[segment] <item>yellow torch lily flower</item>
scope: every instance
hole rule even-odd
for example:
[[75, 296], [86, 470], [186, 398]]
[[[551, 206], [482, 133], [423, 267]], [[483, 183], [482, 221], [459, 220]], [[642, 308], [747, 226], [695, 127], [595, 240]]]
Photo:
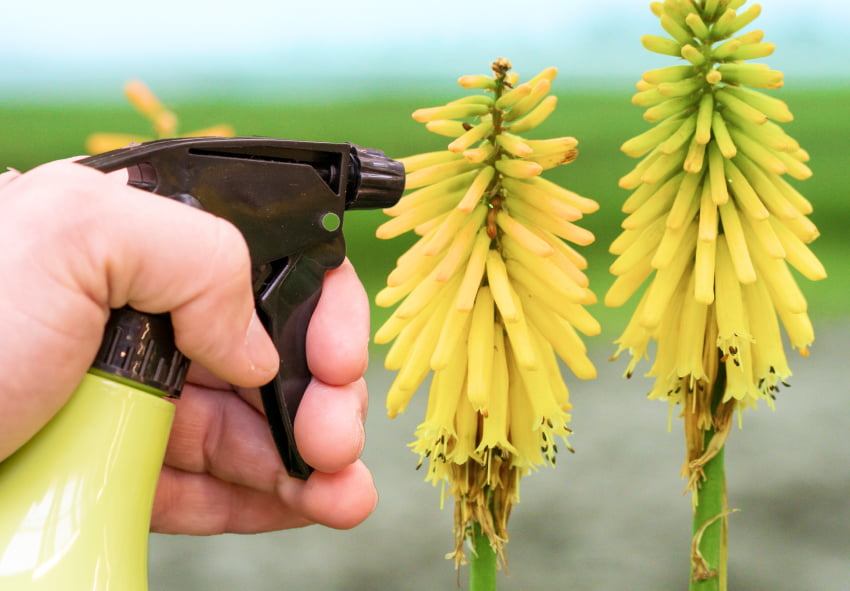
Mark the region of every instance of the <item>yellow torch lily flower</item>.
[[427, 411], [411, 447], [427, 465], [426, 480], [444, 486], [455, 499], [455, 550], [451, 555], [459, 565], [465, 560], [463, 545], [477, 523], [503, 562], [509, 512], [518, 499], [519, 479], [540, 465], [555, 463], [558, 439], [567, 439], [571, 405], [556, 357], [560, 357], [578, 378], [587, 379], [597, 375], [579, 334], [598, 335], [601, 327], [583, 306], [597, 301], [583, 272], [587, 261], [565, 242], [587, 245], [594, 236], [574, 223], [598, 205], [541, 177], [542, 171], [574, 160], [577, 142], [572, 136], [538, 141], [521, 136], [548, 118], [558, 100], [549, 92], [557, 71], [550, 67], [522, 84], [505, 58], [492, 63], [493, 76], [462, 76], [458, 82], [464, 88], [484, 91], [446, 104], [414, 111], [413, 118], [434, 133], [450, 137], [448, 149], [404, 158], [408, 193], [386, 213], [393, 217], [378, 228], [377, 237], [389, 239], [411, 230], [421, 237], [399, 260], [375, 302], [397, 308], [375, 335], [376, 343], [393, 343], [385, 358], [386, 367], [398, 372], [386, 398], [390, 418], [404, 411], [416, 390], [431, 373]]
[[[690, 1], [670, 0], [650, 4], [670, 38], [647, 34], [641, 41], [648, 50], [680, 58], [679, 64], [645, 72], [631, 102], [645, 108], [644, 118], [655, 126], [623, 144], [624, 153], [642, 160], [620, 180], [620, 187], [633, 191], [624, 205], [623, 231], [609, 249], [618, 257], [610, 269], [617, 277], [605, 298], [607, 305], [622, 305], [643, 285], [648, 283], [629, 324], [618, 341], [617, 355], [626, 350], [633, 356], [625, 372], [629, 377], [654, 340], [658, 344], [649, 374], [656, 381], [648, 397], [681, 406], [689, 444], [684, 473], [694, 491], [701, 477], [701, 467], [722, 445], [731, 424], [731, 411], [754, 408], [760, 400], [772, 407], [778, 390], [791, 374], [780, 335], [780, 325], [784, 326], [792, 347], [805, 357], [814, 335], [805, 300], [790, 271], [790, 265], [811, 281], [826, 278], [825, 269], [806, 245], [819, 235], [807, 216], [813, 208], [785, 177], [801, 181], [809, 177], [808, 153], [779, 126], [793, 118], [786, 104], [761, 92], [783, 86], [783, 73], [746, 61], [766, 57], [774, 51], [773, 44], [763, 42], [763, 31], [739, 32], [761, 13], [758, 4], [738, 13], [745, 0]], [[712, 411], [712, 387], [722, 364], [726, 384], [716, 412]], [[704, 450], [702, 432], [715, 429], [717, 440]]]

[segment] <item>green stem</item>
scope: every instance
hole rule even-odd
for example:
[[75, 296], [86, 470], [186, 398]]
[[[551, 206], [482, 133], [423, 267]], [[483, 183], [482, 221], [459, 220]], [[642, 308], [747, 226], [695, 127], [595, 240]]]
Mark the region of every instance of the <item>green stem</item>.
[[[704, 465], [703, 469], [705, 478], [698, 492], [698, 503], [693, 517], [692, 544], [692, 561], [689, 591], [727, 591], [727, 507], [724, 458], [725, 444], [717, 454]], [[722, 368], [717, 377], [713, 394], [712, 412], [714, 413], [725, 388], [725, 373]], [[707, 448], [714, 434], [714, 428], [705, 432], [703, 449]], [[702, 557], [700, 562], [698, 554]]]
[[[725, 550], [726, 526], [725, 482], [724, 465], [725, 445], [717, 455], [704, 465], [705, 480], [699, 490], [698, 503], [693, 519], [693, 536], [701, 536], [697, 547], [710, 572], [708, 576], [702, 580], [695, 580], [693, 571], [690, 583], [689, 591], [723, 591], [726, 587], [726, 554]], [[706, 433], [706, 444], [713, 434], [713, 430]]]
[[492, 548], [486, 535], [483, 534], [478, 523], [474, 521], [473, 526], [473, 534], [474, 550], [471, 554], [470, 559], [470, 574], [469, 579], [470, 587], [470, 591], [495, 591], [496, 587], [496, 568], [497, 564], [496, 555]]

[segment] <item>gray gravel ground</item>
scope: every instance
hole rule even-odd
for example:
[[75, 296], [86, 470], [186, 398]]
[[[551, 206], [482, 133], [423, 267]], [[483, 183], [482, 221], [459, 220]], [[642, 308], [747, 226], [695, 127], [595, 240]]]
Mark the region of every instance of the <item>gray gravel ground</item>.
[[[609, 348], [593, 352], [601, 378], [571, 385], [575, 456], [563, 453], [557, 469], [545, 468], [523, 481], [522, 497], [510, 520], [509, 576], [500, 575], [499, 590], [534, 590], [538, 589], [672, 591], [686, 590], [691, 500], [681, 494], [684, 484], [678, 476], [684, 450], [679, 422], [668, 433], [666, 405], [643, 399], [650, 380], [636, 377], [627, 382], [619, 377], [624, 362], [608, 365]], [[727, 447], [727, 471], [730, 506], [742, 509], [730, 517], [730, 591], [850, 591], [850, 451], [845, 439], [850, 431], [850, 318], [817, 326], [818, 338], [808, 360], [791, 355], [792, 387], [781, 392], [775, 413], [765, 408], [745, 413], [743, 430], [734, 429]], [[376, 512], [360, 527], [343, 532], [316, 527], [254, 536], [226, 535], [206, 538], [154, 535], [151, 540], [151, 591], [346, 591], [458, 589], [456, 573], [443, 557], [452, 545], [450, 504], [440, 512], [437, 492], [413, 469], [417, 459], [405, 447], [424, 411], [424, 392], [402, 418], [391, 421], [383, 415], [383, 395], [391, 376], [375, 361], [367, 376], [372, 394], [365, 459], [372, 469], [382, 498]]]

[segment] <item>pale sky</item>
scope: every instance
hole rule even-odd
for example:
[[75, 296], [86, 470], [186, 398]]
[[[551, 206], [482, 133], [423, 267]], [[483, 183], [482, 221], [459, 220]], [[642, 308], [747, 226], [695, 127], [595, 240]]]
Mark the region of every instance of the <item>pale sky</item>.
[[[494, 57], [509, 56], [519, 72], [530, 72], [551, 65], [575, 77], [621, 76], [669, 63], [669, 59], [642, 50], [638, 39], [645, 33], [664, 34], [644, 0], [494, 0], [427, 0], [423, 2], [376, 0], [320, 0], [316, 2], [291, 2], [287, 0], [245, 0], [229, 3], [192, 0], [147, 0], [141, 3], [119, 3], [112, 0], [89, 0], [79, 3], [16, 2], [3, 10], [4, 31], [0, 37], [0, 98], [29, 89], [44, 92], [73, 83], [80, 89], [118, 84], [132, 75], [177, 85], [212, 76], [277, 81], [354, 75], [417, 79], [426, 76], [456, 76], [464, 73], [485, 72]], [[762, 0], [762, 14], [750, 28], [762, 28], [779, 49], [767, 62], [787, 75], [850, 78], [850, 48], [847, 31], [850, 20], [850, 4], [840, 0]]]

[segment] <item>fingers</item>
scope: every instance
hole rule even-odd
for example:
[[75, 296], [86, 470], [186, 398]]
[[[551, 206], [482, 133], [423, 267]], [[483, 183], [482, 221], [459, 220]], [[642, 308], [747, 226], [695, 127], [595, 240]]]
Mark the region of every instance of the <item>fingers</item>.
[[357, 459], [362, 451], [364, 439], [363, 424], [367, 403], [366, 384], [362, 379], [345, 386], [330, 386], [314, 380], [308, 388], [296, 418], [296, 438], [304, 459], [318, 469], [305, 482], [289, 477], [281, 466], [264, 417], [249, 404], [231, 392], [188, 387], [178, 404], [174, 425], [166, 456], [167, 465], [161, 476], [154, 505], [152, 531], [204, 535], [227, 532], [246, 533], [291, 528], [316, 523], [339, 529], [348, 529], [361, 523], [377, 506], [377, 492], [369, 470]]
[[276, 494], [257, 491], [215, 479], [207, 475], [188, 473], [169, 468], [163, 470], [155, 497], [151, 528], [154, 532], [199, 535], [210, 535], [222, 533], [254, 533], [292, 528], [317, 523], [338, 529], [349, 529], [359, 524], [369, 516], [376, 507], [378, 498], [371, 475], [362, 462], [358, 462], [335, 474], [314, 473], [306, 482], [280, 476]]
[[358, 379], [364, 374], [368, 361], [368, 346], [370, 334], [368, 297], [350, 262], [346, 260], [340, 267], [326, 274], [320, 299], [309, 326], [307, 338], [307, 357], [311, 373], [322, 382], [335, 385], [347, 384]]
[[378, 497], [371, 474], [362, 461], [358, 461], [333, 475], [315, 471], [307, 481], [301, 481], [282, 476], [278, 482], [278, 494], [285, 504], [293, 508], [309, 520], [337, 529], [349, 529], [359, 524], [368, 517], [377, 505]]
[[315, 522], [336, 528], [350, 528], [364, 520], [375, 509], [377, 494], [369, 470], [358, 460], [365, 440], [364, 427], [367, 399], [365, 382], [360, 379], [344, 386], [330, 386], [313, 379], [307, 390], [296, 418], [295, 433], [301, 455], [317, 469], [306, 482], [288, 477], [279, 459], [265, 417], [246, 401], [231, 391], [187, 386], [177, 405], [173, 427], [166, 454], [166, 467], [160, 480], [154, 507], [154, 531], [202, 534], [260, 531], [297, 527]]
[[175, 417], [153, 506], [151, 529], [156, 532], [209, 535], [227, 532], [252, 533], [307, 525], [309, 521], [283, 504], [275, 489], [277, 477], [282, 467], [264, 416], [231, 391], [211, 389], [188, 385], [176, 405]]
[[304, 460], [316, 469], [305, 482], [291, 478], [284, 473], [279, 476], [277, 490], [284, 502], [311, 521], [339, 529], [348, 529], [361, 523], [376, 508], [378, 497], [371, 474], [359, 458], [365, 443], [364, 422], [368, 404], [367, 388], [363, 376], [368, 362], [369, 322], [369, 306], [365, 290], [350, 262], [346, 260], [339, 268], [326, 274], [322, 295], [308, 329], [307, 344], [308, 365], [314, 377], [307, 389], [296, 416], [294, 428], [297, 445]]
[[311, 383], [299, 408], [294, 426], [297, 445], [304, 460], [316, 469], [306, 481], [291, 478], [282, 471], [278, 479], [278, 494], [283, 501], [311, 521], [339, 529], [350, 529], [362, 522], [377, 506], [377, 492], [370, 472], [359, 458], [365, 442], [364, 423], [368, 399], [364, 380], [360, 379], [345, 386], [329, 386], [316, 380]]
[[295, 419], [294, 432], [297, 445], [302, 458], [317, 471], [328, 473], [338, 472], [355, 461], [361, 456], [365, 443], [365, 433], [364, 424], [368, 402], [366, 383], [362, 378], [354, 382], [341, 386], [329, 386], [316, 380], [311, 382], [300, 405]]
[[217, 479], [207, 474], [189, 473], [165, 466], [160, 476], [154, 502], [154, 510], [151, 521], [151, 531], [162, 533], [198, 535], [211, 535], [223, 533], [257, 533], [305, 526], [311, 523], [307, 518], [284, 503], [275, 492], [264, 492]]
[[[192, 385], [185, 388], [181, 399], [177, 401], [174, 422], [165, 457], [165, 464], [184, 471], [209, 474], [226, 481], [264, 491], [273, 491], [277, 472], [284, 471], [265, 416], [244, 400], [230, 391], [202, 388]], [[314, 380], [307, 389], [296, 417], [295, 436], [299, 450], [306, 461], [318, 471], [328, 473], [337, 472], [354, 463], [361, 456], [365, 442], [364, 424], [367, 405], [366, 384], [362, 379], [345, 386], [331, 387]]]
[[277, 475], [282, 468], [266, 419], [263, 415], [231, 391], [218, 390], [187, 386], [180, 400], [175, 401], [176, 407], [174, 421], [165, 456], [165, 464], [173, 468], [192, 473], [209, 474], [217, 479], [259, 491], [273, 492]]
[[339, 529], [349, 529], [359, 524], [368, 517], [377, 505], [377, 495], [371, 475], [360, 461], [335, 474], [314, 473], [307, 481], [293, 480], [281, 474], [276, 494], [258, 491], [216, 479], [208, 475], [183, 472], [169, 467], [163, 469], [155, 497], [151, 528], [154, 532], [205, 535], [224, 533], [254, 533], [298, 527], [316, 523]]
[[363, 448], [367, 393], [363, 380], [337, 388], [314, 380], [309, 386], [296, 419], [296, 437], [302, 456], [317, 469], [306, 482], [288, 477], [277, 454], [265, 417], [248, 403], [230, 391], [188, 386], [178, 404], [154, 507], [154, 531], [202, 534], [261, 531], [300, 526], [315, 522], [338, 528], [351, 528], [366, 518], [376, 505], [377, 495], [369, 470], [358, 460]]

